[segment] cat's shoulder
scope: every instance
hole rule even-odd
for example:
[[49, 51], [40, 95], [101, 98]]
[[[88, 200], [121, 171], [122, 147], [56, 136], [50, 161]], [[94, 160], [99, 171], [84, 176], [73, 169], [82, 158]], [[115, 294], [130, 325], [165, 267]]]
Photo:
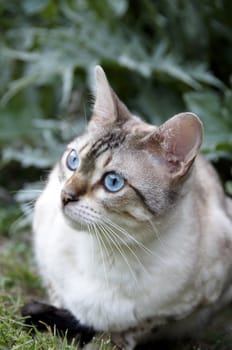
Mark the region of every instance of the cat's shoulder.
[[203, 155], [199, 154], [195, 161], [195, 183], [194, 183], [196, 195], [203, 200], [204, 205], [212, 205], [214, 202], [216, 206], [221, 206], [225, 210], [232, 220], [232, 199], [226, 196], [221, 180], [214, 166]]

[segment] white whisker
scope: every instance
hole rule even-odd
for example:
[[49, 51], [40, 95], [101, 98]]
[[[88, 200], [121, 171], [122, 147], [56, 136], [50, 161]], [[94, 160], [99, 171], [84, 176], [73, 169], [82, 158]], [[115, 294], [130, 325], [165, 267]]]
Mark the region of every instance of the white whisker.
[[112, 246], [112, 242], [111, 242], [107, 233], [106, 231], [105, 233], [104, 226], [98, 223], [96, 224], [99, 230], [103, 235], [105, 239], [105, 240], [109, 247], [111, 251], [110, 253], [108, 252], [109, 255], [111, 255], [111, 253], [114, 254], [114, 250]]
[[136, 254], [134, 250], [132, 249], [128, 243], [124, 241], [122, 237], [120, 237], [120, 235], [114, 230], [108, 226], [107, 225], [108, 231], [109, 229], [112, 233], [112, 235], [116, 236], [115, 238], [119, 240], [123, 245], [124, 246], [126, 247], [131, 254], [139, 264], [142, 268], [145, 273], [149, 276], [149, 274], [147, 270], [144, 265]]
[[154, 223], [150, 220], [148, 220], [148, 221], [154, 232], [157, 239], [163, 247], [165, 247], [165, 243], [164, 242], [161, 238], [160, 234], [157, 228]]
[[[94, 254], [93, 250], [94, 242], [93, 234], [91, 232], [88, 224], [86, 224], [89, 234], [91, 238], [91, 259], [93, 264], [94, 262]], [[84, 230], [84, 226], [82, 222], [81, 224], [80, 222], [81, 230]]]
[[157, 254], [146, 247], [143, 243], [138, 241], [133, 235], [128, 232], [123, 228], [117, 224], [111, 221], [111, 220], [107, 218], [103, 220], [105, 221], [104, 222], [109, 225], [116, 229], [117, 231], [121, 233], [128, 238], [134, 242], [138, 247], [142, 249], [149, 254], [155, 257], [160, 260], [163, 264], [166, 264], [166, 261], [161, 257]]
[[109, 227], [101, 225], [102, 232], [103, 230], [107, 235], [116, 249], [122, 257], [125, 262], [127, 265], [134, 280], [137, 286], [138, 286], [138, 281], [136, 276], [126, 256], [124, 251], [123, 250], [122, 246], [118, 243], [114, 236], [114, 232], [113, 231], [109, 231]]
[[90, 228], [93, 228], [94, 233], [97, 240], [101, 256], [103, 265], [104, 273], [105, 282], [108, 286], [109, 285], [108, 278], [107, 280], [106, 266], [105, 261], [103, 248], [101, 244], [102, 242], [101, 235], [100, 237], [99, 233], [96, 228], [95, 224], [89, 224]]

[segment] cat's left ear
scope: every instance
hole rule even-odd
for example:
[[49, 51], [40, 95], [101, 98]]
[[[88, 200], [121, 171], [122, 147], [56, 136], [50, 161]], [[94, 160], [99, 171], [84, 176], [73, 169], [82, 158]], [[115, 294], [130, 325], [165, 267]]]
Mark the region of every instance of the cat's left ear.
[[203, 136], [203, 128], [202, 123], [198, 117], [195, 114], [186, 112], [176, 115], [170, 119], [158, 128], [157, 135], [163, 156], [169, 170], [173, 177], [177, 177], [185, 175], [191, 166], [193, 162], [199, 151], [202, 142]]
[[130, 113], [127, 108], [120, 100], [116, 94], [111, 87], [103, 70], [100, 66], [95, 66], [95, 79], [96, 83], [95, 90], [95, 101], [93, 111], [93, 115], [89, 124], [89, 128], [96, 128], [117, 123], [123, 123], [130, 118]]

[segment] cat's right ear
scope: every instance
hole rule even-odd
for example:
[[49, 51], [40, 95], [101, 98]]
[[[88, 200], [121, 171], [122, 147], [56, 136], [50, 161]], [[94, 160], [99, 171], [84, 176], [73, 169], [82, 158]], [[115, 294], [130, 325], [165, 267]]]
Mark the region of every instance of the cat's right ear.
[[194, 113], [185, 112], [174, 116], [158, 128], [160, 143], [162, 150], [164, 158], [168, 166], [174, 177], [177, 177], [185, 175], [191, 166], [193, 162], [199, 151], [202, 142], [203, 136], [203, 127], [202, 123], [198, 117]]
[[95, 68], [95, 101], [93, 109], [93, 115], [90, 121], [88, 128], [92, 130], [104, 126], [111, 125], [118, 122], [123, 122], [130, 118], [130, 114], [126, 106], [122, 103], [113, 90], [110, 85], [108, 81], [104, 71], [98, 64]]

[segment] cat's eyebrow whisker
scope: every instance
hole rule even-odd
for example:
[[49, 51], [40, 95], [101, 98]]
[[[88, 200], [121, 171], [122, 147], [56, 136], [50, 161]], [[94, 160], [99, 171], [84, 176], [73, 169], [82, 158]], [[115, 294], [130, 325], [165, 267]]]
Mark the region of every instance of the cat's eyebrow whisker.
[[131, 274], [138, 288], [138, 281], [136, 276], [125, 254], [125, 253], [122, 248], [116, 240], [114, 236], [106, 229], [108, 228], [109, 230], [109, 227], [104, 226], [104, 228], [101, 224], [102, 229], [109, 234], [108, 235], [108, 236], [115, 247], [118, 251], [119, 253], [122, 257], [124, 261], [128, 267]]

